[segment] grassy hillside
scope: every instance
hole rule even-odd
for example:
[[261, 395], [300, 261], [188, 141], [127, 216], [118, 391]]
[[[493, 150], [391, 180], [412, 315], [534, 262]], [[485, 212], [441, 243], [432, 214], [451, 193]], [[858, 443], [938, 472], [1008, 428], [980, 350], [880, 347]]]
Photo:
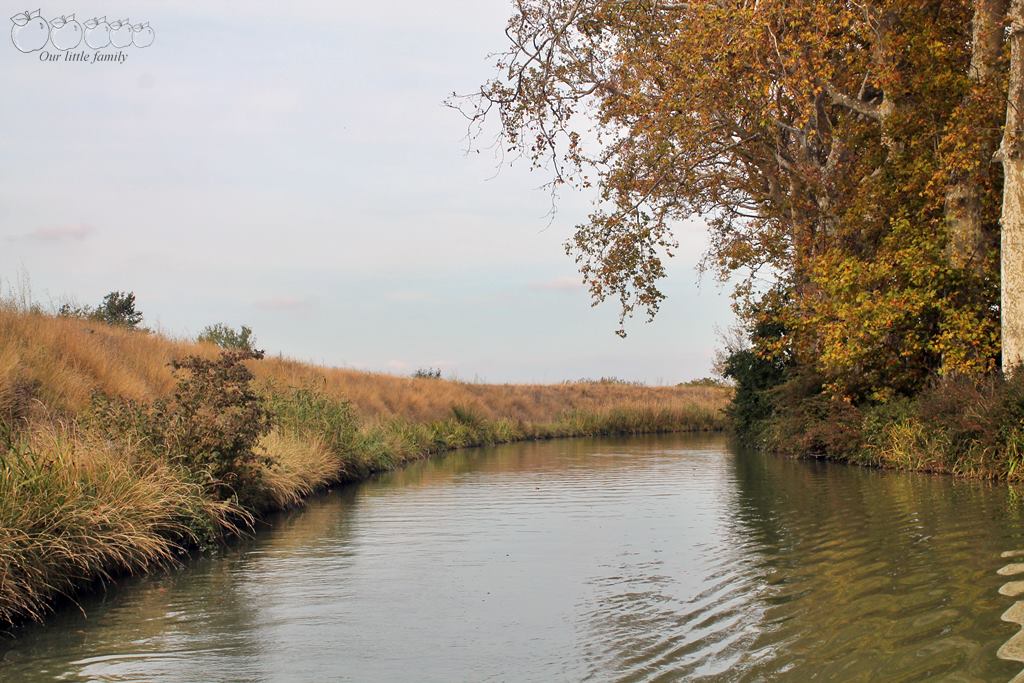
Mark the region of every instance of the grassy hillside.
[[186, 552], [247, 529], [260, 513], [296, 504], [319, 487], [356, 479], [452, 448], [536, 438], [719, 429], [730, 391], [714, 387], [651, 388], [613, 383], [571, 383], [556, 385], [497, 385], [410, 378], [314, 366], [280, 358], [246, 359], [224, 354], [216, 347], [71, 317], [58, 317], [0, 306], [0, 623], [42, 618], [58, 595], [69, 595], [93, 582], [165, 565]]
[[[94, 391], [146, 401], [170, 394], [175, 384], [169, 361], [192, 354], [213, 358], [219, 353], [217, 347], [80, 320], [0, 308], [0, 409], [24, 396], [28, 386], [34, 387], [31, 394], [49, 408], [73, 414], [86, 408]], [[283, 358], [269, 357], [250, 365], [258, 381], [294, 386], [313, 384], [329, 396], [349, 401], [364, 418], [376, 419], [399, 417], [421, 422], [450, 418], [452, 405], [472, 407], [487, 419], [507, 419], [547, 423], [572, 410], [595, 412], [614, 407], [656, 405], [660, 408], [703, 408], [715, 412], [728, 402], [728, 392], [716, 387], [646, 387], [614, 383], [570, 383], [550, 385], [481, 384], [434, 379], [421, 379], [310, 365]]]

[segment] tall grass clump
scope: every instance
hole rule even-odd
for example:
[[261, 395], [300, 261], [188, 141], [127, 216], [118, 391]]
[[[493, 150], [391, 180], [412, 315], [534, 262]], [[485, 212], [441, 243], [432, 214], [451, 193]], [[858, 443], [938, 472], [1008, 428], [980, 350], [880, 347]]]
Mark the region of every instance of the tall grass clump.
[[29, 429], [0, 454], [0, 623], [26, 618], [40, 620], [56, 596], [71, 595], [76, 588], [97, 580], [109, 580], [120, 574], [144, 571], [171, 563], [187, 547], [197, 542], [196, 528], [236, 530], [237, 520], [246, 513], [230, 504], [209, 499], [203, 487], [165, 463], [150, 458], [131, 443], [116, 443], [63, 424]]
[[262, 480], [266, 491], [265, 507], [290, 507], [298, 504], [315, 490], [342, 480], [356, 478], [362, 470], [358, 449], [359, 421], [350, 403], [327, 396], [311, 386], [282, 388], [271, 382], [261, 389], [267, 408], [273, 419], [274, 429], [260, 440], [259, 449], [263, 464]]
[[261, 476], [264, 495], [258, 506], [263, 509], [283, 509], [299, 505], [307, 497], [320, 488], [339, 481], [346, 468], [345, 457], [332, 449], [316, 434], [275, 429], [262, 437], [258, 445], [258, 452], [262, 455], [263, 469]]
[[351, 403], [345, 400], [332, 397], [312, 386], [306, 386], [282, 388], [271, 382], [262, 389], [268, 410], [273, 417], [275, 425], [284, 432], [300, 435], [312, 435], [322, 440], [326, 447], [342, 455], [353, 450], [359, 423], [359, 419]]

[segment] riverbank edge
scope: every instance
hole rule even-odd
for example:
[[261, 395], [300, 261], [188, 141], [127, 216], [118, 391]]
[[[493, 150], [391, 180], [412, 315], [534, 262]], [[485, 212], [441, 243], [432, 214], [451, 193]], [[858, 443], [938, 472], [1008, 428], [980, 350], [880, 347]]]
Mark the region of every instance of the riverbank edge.
[[[63, 603], [74, 603], [76, 597], [99, 591], [127, 576], [163, 571], [194, 559], [214, 545], [254, 532], [258, 520], [266, 515], [301, 506], [307, 498], [332, 487], [359, 482], [371, 476], [463, 448], [563, 438], [624, 436], [688, 432], [716, 432], [727, 428], [721, 412], [695, 405], [685, 409], [622, 407], [600, 412], [571, 411], [550, 424], [481, 419], [455, 407], [449, 420], [419, 423], [393, 418], [360, 427], [342, 453], [329, 447], [330, 436], [317, 433], [317, 428], [291, 430], [265, 445], [274, 460], [266, 469], [266, 498], [250, 508], [214, 500], [194, 487], [175, 489], [166, 467], [147, 468], [139, 476], [113, 465], [119, 476], [138, 476], [148, 479], [157, 471], [155, 486], [192, 500], [176, 501], [165, 509], [168, 514], [162, 519], [150, 509], [143, 516], [122, 509], [122, 521], [131, 526], [142, 516], [146, 530], [137, 537], [136, 547], [125, 547], [133, 542], [107, 519], [107, 534], [82, 535], [83, 548], [55, 544], [53, 553], [37, 547], [36, 564], [29, 573], [22, 570], [21, 607], [12, 609], [10, 597], [0, 619], [5, 632], [16, 635], [19, 626], [42, 621]], [[76, 488], [94, 490], [94, 512], [83, 516], [97, 522], [99, 510], [114, 503], [103, 499], [103, 489], [95, 487], [96, 463], [91, 463], [81, 471], [85, 479]], [[76, 475], [67, 453], [47, 456], [47, 462], [68, 464], [67, 474]], [[19, 572], [5, 572], [0, 578], [0, 592], [9, 591]], [[136, 456], [108, 443], [109, 452], [130, 462]], [[51, 439], [52, 444], [75, 442], [58, 434]]]
[[[759, 451], [797, 458], [825, 460], [856, 466], [954, 476], [960, 478], [1015, 482], [1024, 478], [1024, 378], [1021, 373], [1009, 379], [993, 376], [981, 378], [952, 377], [938, 378], [914, 396], [892, 398], [888, 401], [858, 405], [823, 393], [818, 386], [793, 392], [791, 384], [759, 392], [762, 412], [756, 419], [737, 419], [736, 400], [727, 410], [733, 430], [744, 443]], [[753, 401], [745, 397], [748, 408]]]

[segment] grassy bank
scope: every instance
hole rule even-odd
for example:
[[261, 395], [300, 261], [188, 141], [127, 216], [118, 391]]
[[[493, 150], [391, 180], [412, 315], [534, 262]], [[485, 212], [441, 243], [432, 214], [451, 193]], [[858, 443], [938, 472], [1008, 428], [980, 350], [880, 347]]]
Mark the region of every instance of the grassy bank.
[[740, 391], [730, 410], [748, 440], [771, 452], [800, 457], [817, 457], [868, 466], [948, 474], [964, 477], [1014, 481], [1024, 480], [1024, 376], [1018, 375], [1008, 380], [998, 377], [976, 378], [952, 377], [938, 378], [913, 397], [893, 397], [886, 401], [855, 404], [829, 397], [813, 376], [796, 377], [759, 391]]
[[281, 358], [250, 358], [243, 354], [225, 354], [213, 346], [71, 318], [56, 317], [10, 307], [0, 308], [0, 624], [43, 618], [58, 596], [68, 596], [96, 582], [165, 566], [193, 548], [212, 544], [248, 528], [263, 512], [296, 505], [318, 488], [362, 478], [449, 449], [529, 439], [721, 429], [729, 391], [714, 387], [652, 388], [611, 383], [572, 383], [557, 385], [496, 385], [409, 378], [313, 366]]

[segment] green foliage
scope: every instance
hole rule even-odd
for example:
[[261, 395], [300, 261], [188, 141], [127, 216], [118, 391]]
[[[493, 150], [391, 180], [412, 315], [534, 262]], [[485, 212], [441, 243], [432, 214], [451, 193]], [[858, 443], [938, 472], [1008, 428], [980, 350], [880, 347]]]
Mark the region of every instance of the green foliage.
[[785, 327], [771, 316], [766, 316], [754, 325], [749, 336], [750, 346], [727, 349], [721, 368], [722, 375], [735, 383], [735, 393], [727, 412], [734, 427], [739, 433], [753, 436], [763, 427], [765, 422], [773, 413], [772, 390], [784, 382], [792, 362], [785, 354], [766, 350], [778, 347], [778, 342], [785, 337]]
[[142, 321], [143, 315], [141, 311], [137, 311], [135, 307], [135, 296], [133, 292], [126, 292], [112, 291], [105, 296], [101, 303], [93, 312], [93, 317], [107, 324], [135, 328]]
[[339, 455], [350, 455], [354, 450], [359, 424], [358, 417], [350, 402], [337, 400], [323, 394], [312, 387], [290, 387], [281, 391], [270, 384], [265, 391], [267, 408], [273, 417], [274, 424], [280, 429], [300, 435], [313, 435], [321, 439], [328, 448]]
[[481, 416], [477, 410], [470, 406], [453, 405], [451, 409], [454, 417], [456, 421], [468, 427], [474, 428], [478, 428], [485, 423], [485, 419]]
[[81, 306], [69, 303], [63, 303], [58, 309], [58, 316], [63, 317], [69, 317], [86, 319], [90, 318], [93, 310], [90, 305]]
[[825, 389], [832, 395], [846, 397], [856, 401], [885, 401], [899, 395], [914, 395], [938, 372], [951, 375], [980, 375], [994, 371], [999, 349], [999, 315], [989, 303], [999, 296], [995, 280], [981, 280], [948, 264], [943, 236], [932, 227], [899, 217], [874, 253], [864, 256], [833, 249], [816, 258], [810, 279], [815, 292], [799, 310], [786, 313], [803, 338], [816, 340], [816, 369], [825, 377]]
[[679, 383], [677, 386], [686, 387], [706, 387], [723, 388], [731, 386], [727, 380], [713, 377], [703, 377]]
[[635, 380], [628, 380], [612, 376], [603, 376], [597, 379], [587, 378], [582, 378], [572, 383], [585, 384], [609, 385], [632, 386], [645, 386], [644, 382]]
[[205, 327], [197, 337], [198, 342], [212, 343], [223, 349], [231, 349], [255, 352], [255, 341], [250, 327], [243, 325], [237, 330], [223, 323], [216, 324]]
[[271, 414], [252, 385], [252, 374], [242, 361], [262, 358], [262, 354], [245, 351], [225, 351], [214, 361], [192, 355], [171, 363], [179, 380], [173, 398], [170, 402], [157, 402], [153, 414], [164, 440], [164, 447], [172, 458], [183, 459], [192, 470], [208, 470], [211, 484], [222, 498], [236, 494], [241, 501], [254, 494], [259, 482], [258, 458], [254, 449], [260, 438], [271, 430]]
[[187, 470], [219, 499], [236, 499], [245, 507], [255, 508], [260, 497], [260, 464], [268, 464], [254, 451], [260, 438], [270, 431], [272, 424], [271, 414], [262, 397], [252, 386], [252, 374], [244, 364], [245, 360], [262, 358], [261, 354], [242, 351], [225, 351], [215, 361], [193, 356], [171, 362], [178, 380], [173, 397], [146, 405], [127, 400], [95, 396], [92, 408], [83, 420], [96, 426], [111, 437], [142, 442], [155, 454]]
[[64, 303], [58, 310], [59, 316], [84, 318], [111, 325], [136, 329], [143, 319], [143, 313], [135, 309], [135, 296], [133, 292], [112, 291], [105, 296], [99, 305], [94, 308], [88, 305], [80, 306]]

